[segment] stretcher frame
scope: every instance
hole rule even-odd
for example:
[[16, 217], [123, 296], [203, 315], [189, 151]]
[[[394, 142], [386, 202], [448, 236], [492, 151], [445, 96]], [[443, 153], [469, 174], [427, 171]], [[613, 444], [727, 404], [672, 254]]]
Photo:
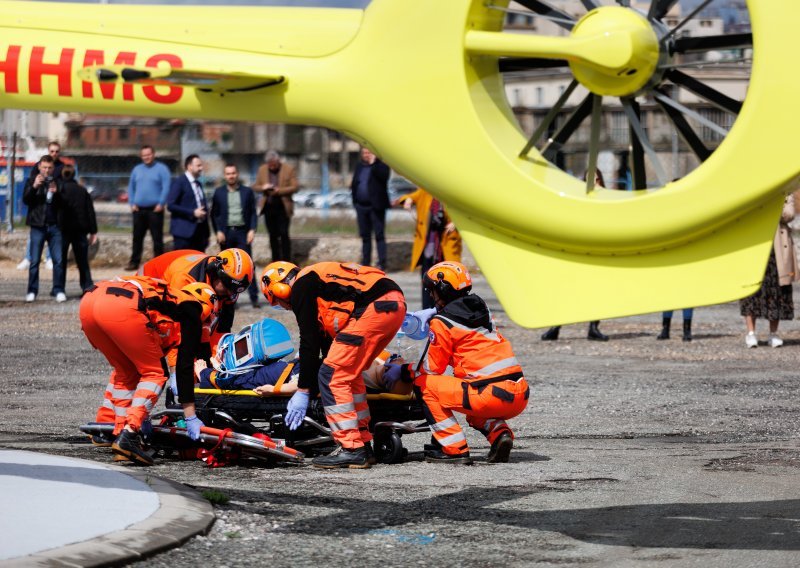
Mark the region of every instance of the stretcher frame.
[[[289, 431], [282, 420], [286, 404], [293, 393], [277, 393], [264, 397], [250, 390], [230, 390], [195, 388], [196, 411], [204, 422], [246, 433], [260, 432], [276, 439], [285, 439], [288, 447], [300, 449], [309, 454], [324, 453], [334, 448], [335, 443], [325, 417], [320, 399], [311, 401], [302, 425], [297, 431]], [[368, 393], [367, 398], [372, 418], [370, 428], [373, 433], [375, 455], [379, 462], [388, 464], [399, 463], [408, 455], [408, 450], [403, 447], [402, 436], [406, 434], [430, 431], [422, 413], [422, 408], [413, 393], [406, 395], [387, 393]], [[239, 404], [241, 400], [252, 401], [253, 405]], [[248, 410], [263, 404], [263, 410]]]

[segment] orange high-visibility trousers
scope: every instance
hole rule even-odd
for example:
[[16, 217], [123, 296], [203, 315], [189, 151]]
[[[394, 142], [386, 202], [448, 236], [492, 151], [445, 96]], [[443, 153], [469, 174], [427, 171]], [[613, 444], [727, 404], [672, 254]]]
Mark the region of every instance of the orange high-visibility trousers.
[[326, 416], [334, 440], [348, 450], [360, 447], [373, 439], [369, 429], [370, 416], [362, 373], [387, 346], [400, 328], [406, 312], [404, 295], [398, 291], [392, 291], [370, 304], [358, 319], [351, 318], [336, 336], [319, 372], [319, 387]]
[[465, 414], [469, 425], [483, 433], [491, 444], [502, 432], [507, 432], [513, 436], [513, 432], [505, 421], [521, 413], [527, 406], [529, 395], [529, 388], [525, 379], [500, 381], [476, 388], [466, 380], [452, 376], [423, 374], [416, 377], [414, 381], [415, 389], [421, 397], [424, 409], [434, 437], [443, 448], [444, 454], [455, 455], [465, 453], [469, 450], [465, 435], [454, 416], [453, 411]]
[[80, 306], [80, 317], [82, 328], [89, 342], [105, 356], [113, 368], [104, 397], [104, 401], [97, 414], [97, 422], [115, 422], [114, 434], [118, 434], [127, 425], [138, 431], [157, 401], [166, 381], [161, 362], [163, 355], [157, 331], [148, 326], [150, 319], [139, 307], [139, 292], [133, 285], [120, 282], [102, 282], [94, 290], [83, 297]]

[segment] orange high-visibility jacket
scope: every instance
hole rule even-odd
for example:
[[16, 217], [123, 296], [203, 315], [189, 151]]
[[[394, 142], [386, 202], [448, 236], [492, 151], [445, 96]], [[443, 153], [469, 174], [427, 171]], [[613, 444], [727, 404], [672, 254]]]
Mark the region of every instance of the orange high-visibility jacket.
[[[140, 269], [139, 274], [164, 280], [174, 289], [179, 289], [189, 284], [196, 282], [206, 283], [213, 286], [208, 270], [208, 261], [214, 255], [208, 255], [189, 249], [183, 249], [162, 254], [145, 263]], [[233, 324], [233, 305], [236, 301], [236, 296], [222, 300], [222, 308], [219, 314], [214, 315], [208, 325], [203, 326], [202, 342], [208, 343], [214, 331], [219, 335], [230, 332]]]
[[471, 294], [451, 302], [438, 314], [432, 318], [429, 325], [431, 330], [427, 352], [422, 369], [424, 373], [436, 375], [444, 374], [448, 366], [452, 366], [454, 376], [470, 382], [484, 382], [488, 379], [497, 380], [517, 380], [523, 376], [522, 369], [514, 354], [510, 343], [497, 330], [489, 309], [479, 296]]
[[332, 340], [351, 318], [358, 318], [368, 305], [391, 291], [402, 291], [394, 281], [386, 277], [384, 272], [376, 268], [348, 263], [324, 262], [309, 266], [299, 272], [292, 286], [291, 300], [292, 310], [296, 317], [300, 333], [300, 344], [299, 348], [300, 370], [299, 387], [317, 391], [317, 376], [321, 361], [320, 354], [326, 356]]
[[319, 325], [329, 337], [334, 337], [342, 329], [353, 314], [358, 315], [357, 310], [375, 299], [369, 292], [380, 281], [386, 279], [386, 274], [377, 268], [350, 263], [324, 262], [306, 267], [298, 273], [297, 280], [312, 272], [316, 274], [322, 284], [320, 291], [316, 298]]

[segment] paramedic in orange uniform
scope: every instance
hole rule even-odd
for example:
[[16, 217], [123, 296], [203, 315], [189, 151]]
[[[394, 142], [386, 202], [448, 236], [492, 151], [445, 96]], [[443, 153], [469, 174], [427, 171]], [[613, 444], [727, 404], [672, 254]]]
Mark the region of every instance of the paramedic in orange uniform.
[[[483, 433], [491, 444], [487, 462], [507, 462], [513, 445], [513, 433], [505, 420], [518, 415], [527, 407], [529, 388], [509, 342], [497, 330], [490, 310], [478, 295], [470, 293], [472, 286], [471, 278], [464, 264], [447, 260], [435, 265], [426, 272], [423, 282], [434, 298], [438, 312], [430, 321], [430, 331], [426, 354], [418, 371], [412, 366], [395, 366], [383, 375], [387, 385], [397, 380], [413, 381], [415, 391], [423, 403], [425, 415], [433, 434], [432, 445], [426, 445], [425, 458], [428, 462], [472, 463], [465, 435], [454, 416], [453, 411], [465, 414], [469, 425]], [[443, 375], [448, 367], [452, 367], [454, 376]]]
[[[406, 312], [405, 300], [400, 287], [379, 269], [350, 263], [324, 262], [309, 266], [301, 270], [294, 264], [282, 261], [267, 265], [262, 275], [262, 290], [269, 303], [295, 312], [300, 334], [298, 390], [289, 402], [285, 421], [292, 431], [301, 424], [305, 416], [310, 396], [315, 396], [318, 388], [332, 434], [339, 447], [331, 455], [314, 458], [313, 466], [324, 468], [366, 468], [375, 462], [368, 428], [370, 417], [362, 373], [390, 342], [400, 327]], [[325, 357], [320, 365], [320, 352]]]
[[115, 422], [114, 439], [96, 445], [110, 445], [115, 454], [140, 465], [153, 465], [153, 458], [143, 447], [140, 432], [167, 381], [161, 360], [167, 351], [178, 347], [177, 375], [181, 401], [191, 439], [198, 439], [202, 422], [195, 415], [194, 397], [193, 363], [199, 349], [202, 322], [212, 316], [216, 299], [214, 292], [208, 284], [194, 283], [179, 290], [170, 287], [163, 281], [145, 277], [130, 276], [102, 282], [85, 294], [79, 307], [82, 329], [92, 346], [101, 351], [113, 367], [103, 405], [98, 413], [98, 422]]
[[221, 301], [221, 308], [218, 321], [212, 321], [211, 325], [213, 337], [204, 339], [211, 342], [213, 348], [222, 334], [231, 332], [234, 316], [234, 306], [240, 293], [246, 290], [254, 278], [254, 269], [251, 257], [243, 249], [231, 248], [220, 252], [218, 255], [208, 255], [188, 249], [172, 251], [158, 256], [143, 265], [138, 274], [166, 280], [173, 288], [180, 288], [192, 282], [205, 282], [211, 286]]

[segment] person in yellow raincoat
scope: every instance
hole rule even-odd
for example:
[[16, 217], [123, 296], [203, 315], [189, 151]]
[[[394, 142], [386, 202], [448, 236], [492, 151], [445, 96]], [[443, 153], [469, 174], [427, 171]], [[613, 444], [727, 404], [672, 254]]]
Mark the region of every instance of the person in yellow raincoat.
[[[413, 192], [398, 198], [394, 204], [401, 205], [407, 210], [416, 205], [416, 223], [414, 240], [409, 270], [413, 271], [416, 267], [420, 266], [422, 279], [430, 267], [442, 261], [461, 261], [462, 241], [459, 233], [454, 224], [449, 217], [443, 204], [422, 188], [419, 188]], [[429, 291], [422, 286], [422, 308], [426, 309], [434, 307], [434, 301]]]

